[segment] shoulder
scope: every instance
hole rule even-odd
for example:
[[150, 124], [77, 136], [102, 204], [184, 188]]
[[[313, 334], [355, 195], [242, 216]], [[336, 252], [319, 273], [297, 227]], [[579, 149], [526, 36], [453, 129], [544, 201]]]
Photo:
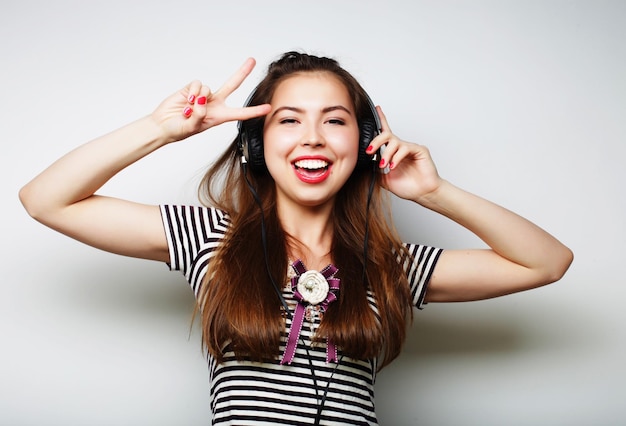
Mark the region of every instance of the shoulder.
[[168, 247], [170, 260], [169, 264], [171, 269], [183, 271], [189, 281], [196, 291], [206, 270], [207, 261], [215, 254], [215, 250], [222, 242], [230, 223], [230, 217], [226, 212], [212, 207], [181, 205], [162, 205], [160, 206]]
[[413, 243], [408, 243], [404, 242], [403, 245], [411, 259], [415, 262], [420, 263], [427, 263], [436, 262], [443, 249], [426, 245]]
[[170, 242], [178, 241], [194, 243], [195, 247], [220, 240], [224, 237], [231, 223], [230, 216], [225, 211], [211, 207], [183, 205], [160, 205], [164, 227], [166, 231], [167, 237]]
[[227, 229], [231, 222], [229, 214], [222, 210], [212, 207], [188, 205], [178, 205], [164, 204], [160, 206], [162, 216], [165, 223], [171, 226], [197, 226], [201, 228], [206, 228], [210, 232], [223, 232]]
[[403, 266], [408, 276], [410, 281], [415, 281], [428, 282], [443, 250], [440, 248], [419, 244], [407, 243], [403, 243], [406, 250], [405, 256], [399, 256], [399, 261], [403, 263]]

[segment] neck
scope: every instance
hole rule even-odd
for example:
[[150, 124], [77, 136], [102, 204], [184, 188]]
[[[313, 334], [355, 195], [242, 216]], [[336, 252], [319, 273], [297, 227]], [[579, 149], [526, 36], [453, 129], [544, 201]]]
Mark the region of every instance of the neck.
[[330, 254], [333, 236], [333, 225], [330, 217], [333, 205], [327, 204], [323, 206], [311, 207], [296, 205], [285, 205], [279, 202], [277, 206], [279, 219], [285, 231], [289, 236], [288, 249], [291, 260], [301, 259], [309, 269], [319, 270], [331, 262]]

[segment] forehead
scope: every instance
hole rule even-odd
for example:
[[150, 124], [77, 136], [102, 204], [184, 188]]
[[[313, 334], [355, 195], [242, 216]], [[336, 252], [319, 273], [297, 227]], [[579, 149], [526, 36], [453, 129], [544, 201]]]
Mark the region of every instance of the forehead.
[[270, 103], [277, 106], [285, 104], [292, 106], [302, 106], [320, 104], [324, 106], [333, 105], [342, 105], [351, 110], [354, 109], [353, 103], [347, 88], [343, 82], [338, 77], [331, 73], [327, 72], [306, 72], [296, 74], [288, 77], [279, 83], [275, 90]]

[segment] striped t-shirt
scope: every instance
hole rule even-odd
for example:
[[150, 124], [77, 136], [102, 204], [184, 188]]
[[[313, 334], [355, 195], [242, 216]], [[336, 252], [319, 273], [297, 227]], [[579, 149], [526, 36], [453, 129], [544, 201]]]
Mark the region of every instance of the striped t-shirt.
[[[377, 425], [374, 400], [374, 385], [378, 360], [359, 360], [342, 356], [338, 347], [339, 362], [326, 362], [326, 344], [311, 344], [311, 339], [320, 321], [318, 312], [314, 309], [307, 312], [294, 358], [290, 364], [250, 362], [235, 359], [234, 353], [226, 348], [224, 361], [218, 364], [209, 354], [210, 405], [213, 424], [256, 425], [265, 424], [314, 425], [317, 417], [319, 424], [338, 425]], [[222, 211], [213, 208], [163, 205], [161, 209], [170, 255], [169, 268], [183, 273], [197, 296], [209, 262], [229, 226], [229, 216]], [[440, 249], [420, 245], [406, 244], [413, 260], [405, 265], [414, 305], [422, 308], [427, 284], [440, 254]], [[297, 303], [289, 282], [284, 284], [283, 295], [293, 312]], [[280, 350], [283, 354], [290, 323], [288, 319]], [[372, 309], [376, 309], [376, 299], [369, 293], [368, 298]]]

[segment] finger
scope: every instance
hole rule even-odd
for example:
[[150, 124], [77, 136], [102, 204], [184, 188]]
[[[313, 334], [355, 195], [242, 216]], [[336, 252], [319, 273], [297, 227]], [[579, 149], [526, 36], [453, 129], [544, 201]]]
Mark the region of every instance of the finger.
[[231, 108], [225, 117], [226, 121], [230, 121], [247, 120], [252, 118], [264, 116], [268, 114], [271, 110], [271, 104], [263, 104], [261, 105], [253, 106], [249, 107], [235, 108]]
[[225, 82], [215, 94], [215, 96], [219, 96], [223, 98], [227, 97], [236, 90], [247, 77], [250, 74], [256, 63], [255, 58], [248, 58], [238, 70]]
[[379, 168], [384, 168], [389, 167], [390, 169], [394, 161], [394, 157], [398, 151], [399, 145], [393, 138], [388, 141], [384, 150], [381, 150], [382, 154], [379, 163]]
[[198, 82], [193, 85], [194, 92], [190, 94], [188, 99], [189, 105], [183, 109], [183, 115], [187, 118], [194, 116], [196, 120], [201, 119], [205, 117], [207, 112], [207, 103], [210, 98], [211, 94], [211, 89], [207, 86], [201, 84], [196, 90], [196, 87]]
[[188, 103], [192, 105], [194, 104], [197, 98], [199, 93], [202, 86], [202, 83], [198, 80], [194, 80], [187, 85], [185, 89], [185, 93], [184, 93]]
[[194, 109], [200, 116], [205, 116], [207, 111], [207, 105], [211, 98], [212, 94], [210, 89], [207, 85], [202, 85], [199, 90], [197, 97], [195, 101], [196, 105]]
[[195, 80], [191, 82], [181, 90], [181, 95], [186, 99], [187, 105], [184, 106], [182, 110], [182, 115], [187, 118], [191, 117], [193, 113], [194, 109], [194, 105], [198, 96], [199, 91], [202, 86], [201, 81]]
[[376, 109], [378, 113], [381, 124], [381, 133], [387, 132], [391, 131], [390, 130], [387, 119], [383, 111], [381, 106], [376, 106]]
[[405, 143], [397, 146], [397, 148], [393, 154], [393, 155], [389, 157], [387, 166], [392, 170], [396, 168], [398, 164], [399, 164], [406, 159], [410, 152]]

